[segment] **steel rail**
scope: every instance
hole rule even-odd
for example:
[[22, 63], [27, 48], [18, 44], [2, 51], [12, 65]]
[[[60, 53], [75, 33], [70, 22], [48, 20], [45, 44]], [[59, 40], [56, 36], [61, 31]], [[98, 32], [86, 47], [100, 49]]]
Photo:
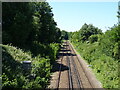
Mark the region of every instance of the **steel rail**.
[[63, 56], [64, 58], [63, 53], [65, 52], [62, 52], [62, 56], [60, 66], [59, 71], [59, 75], [57, 85], [56, 84], [57, 88], [56, 89], [58, 90], [59, 87], [61, 74], [62, 66]]
[[[68, 73], [69, 86], [69, 90], [72, 90], [73, 89], [73, 85], [71, 72], [70, 61], [68, 54], [68, 51], [66, 55], [67, 59], [67, 64], [69, 68]], [[67, 41], [66, 43], [66, 50], [67, 48]]]
[[[76, 75], [77, 84], [78, 88], [80, 88], [82, 90], [83, 90], [83, 85], [81, 82], [82, 81], [78, 72], [76, 64], [75, 64], [73, 56], [71, 56], [71, 60], [74, 67], [75, 77]], [[71, 51], [69, 43], [68, 46], [69, 44], [69, 48]], [[72, 51], [71, 52], [72, 54]], [[81, 87], [81, 86], [82, 86], [82, 87]]]
[[[93, 86], [90, 81], [88, 77], [84, 68], [83, 67], [83, 66], [79, 60], [78, 56], [76, 55], [78, 61], [81, 66], [84, 73], [87, 79], [93, 90], [94, 90]], [[70, 43], [69, 44], [74, 53], [76, 53]]]
[[[72, 56], [70, 57], [72, 57], [72, 61], [74, 68], [75, 74], [76, 72], [77, 84], [78, 88], [82, 89], [83, 87], [82, 82], [81, 84], [81, 79], [78, 72], [76, 65]], [[81, 86], [82, 86], [82, 87], [81, 88]]]

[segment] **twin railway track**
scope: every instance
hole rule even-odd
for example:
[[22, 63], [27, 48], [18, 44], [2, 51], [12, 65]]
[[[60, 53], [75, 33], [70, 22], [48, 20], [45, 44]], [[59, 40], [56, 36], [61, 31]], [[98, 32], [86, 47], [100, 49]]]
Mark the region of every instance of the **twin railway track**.
[[58, 70], [56, 75], [53, 77], [57, 77], [54, 79], [52, 79], [50, 84], [49, 88], [57, 89], [62, 88], [68, 88], [69, 90], [78, 89], [83, 90], [87, 88], [91, 88], [89, 89], [94, 90], [95, 88], [92, 83], [89, 79], [88, 74], [87, 76], [86, 72], [82, 66], [82, 65], [79, 59], [70, 43], [67, 40], [66, 43], [65, 41], [61, 50], [60, 57], [62, 57], [58, 60], [59, 62], [58, 61], [59, 65], [59, 70]]
[[67, 58], [68, 68], [69, 66], [68, 74], [69, 82], [68, 80], [69, 84], [69, 88], [71, 89], [76, 88], [81, 88], [82, 90], [83, 86], [81, 82], [80, 78], [76, 65], [74, 61], [74, 57], [76, 56], [73, 52], [72, 54], [72, 49], [68, 43], [68, 42], [65, 43], [69, 46], [65, 48], [69, 49], [67, 50], [70, 50], [70, 52], [68, 52]]

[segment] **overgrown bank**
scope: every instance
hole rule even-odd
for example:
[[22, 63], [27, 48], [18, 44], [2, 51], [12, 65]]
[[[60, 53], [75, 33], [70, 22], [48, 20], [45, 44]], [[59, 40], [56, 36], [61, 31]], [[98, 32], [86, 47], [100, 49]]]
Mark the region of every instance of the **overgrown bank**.
[[[71, 33], [71, 39], [70, 39], [72, 43], [81, 56], [91, 65], [92, 65], [91, 67], [96, 75], [98, 79], [99, 80], [100, 80], [103, 86], [103, 88], [119, 88], [119, 74], [120, 52], [119, 54], [120, 48], [120, 39], [118, 35], [119, 31], [119, 26], [116, 26], [112, 28], [104, 33], [98, 34], [91, 34], [91, 36], [89, 32], [87, 32], [88, 28], [85, 33], [84, 30], [85, 32], [85, 25], [84, 28], [80, 28], [83, 30], [79, 30], [81, 31]], [[86, 35], [89, 35], [87, 38]], [[92, 31], [93, 33], [95, 32], [93, 31]], [[90, 26], [86, 27], [87, 28]]]
[[[52, 63], [56, 58], [56, 55], [59, 49], [59, 44], [51, 44], [49, 48], [51, 47], [53, 49], [51, 50], [47, 48], [45, 49], [47, 50], [49, 54], [44, 57], [40, 56], [42, 55], [40, 54], [36, 56], [33, 56], [31, 52], [26, 52], [19, 48], [9, 45], [0, 45], [1, 48], [2, 46], [2, 74], [3, 72], [2, 77], [3, 89], [9, 88], [14, 89], [32, 89], [46, 88], [49, 82], [51, 72], [50, 74], [50, 72], [52, 65], [51, 66], [51, 61], [52, 59]], [[23, 65], [22, 61], [31, 61], [32, 65], [32, 69], [28, 72], [29, 71], [24, 71]], [[53, 52], [53, 53], [50, 52], [54, 51]]]

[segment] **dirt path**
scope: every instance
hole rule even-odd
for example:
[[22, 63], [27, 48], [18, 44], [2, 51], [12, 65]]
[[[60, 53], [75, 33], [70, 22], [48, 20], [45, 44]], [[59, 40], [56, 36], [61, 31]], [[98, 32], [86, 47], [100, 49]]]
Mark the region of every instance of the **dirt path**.
[[83, 89], [87, 88], [90, 88], [94, 90], [96, 87], [96, 89], [101, 88], [102, 88], [102, 87], [101, 83], [97, 80], [91, 69], [89, 68], [87, 63], [83, 60], [81, 59], [80, 55], [78, 55], [73, 47], [70, 43], [69, 41], [68, 41], [64, 43], [59, 54], [59, 58], [60, 57], [55, 63], [52, 71], [53, 73], [51, 77], [50, 85], [47, 87], [50, 88], [56, 89], [63, 88], [72, 88], [70, 89], [77, 88]]

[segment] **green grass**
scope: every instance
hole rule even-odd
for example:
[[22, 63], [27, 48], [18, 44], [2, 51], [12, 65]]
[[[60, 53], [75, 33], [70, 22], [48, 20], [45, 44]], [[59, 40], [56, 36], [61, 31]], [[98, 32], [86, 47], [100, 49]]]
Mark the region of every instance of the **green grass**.
[[93, 43], [94, 44], [86, 43], [76, 42], [78, 43], [72, 43], [79, 54], [91, 65], [92, 65], [92, 68], [96, 76], [101, 83], [102, 83], [104, 89], [105, 88], [117, 88], [119, 87], [119, 83], [118, 68], [118, 62], [119, 64], [118, 60], [116, 60], [113, 58], [104, 54], [101, 50], [101, 49], [98, 44], [97, 42]]

